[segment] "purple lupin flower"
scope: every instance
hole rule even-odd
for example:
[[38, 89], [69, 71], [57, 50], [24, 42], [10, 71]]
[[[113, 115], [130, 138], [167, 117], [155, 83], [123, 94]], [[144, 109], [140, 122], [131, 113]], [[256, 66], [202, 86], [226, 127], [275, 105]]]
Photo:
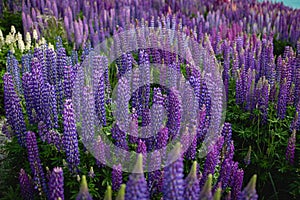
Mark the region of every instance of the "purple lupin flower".
[[160, 170], [161, 168], [161, 156], [159, 151], [158, 150], [154, 150], [151, 154], [151, 156], [148, 164], [149, 168], [148, 179], [148, 186], [151, 196], [159, 192], [161, 192], [162, 182], [161, 183], [162, 171]]
[[216, 144], [212, 146], [210, 151], [209, 152], [206, 157], [205, 163], [204, 165], [203, 176], [200, 183], [200, 186], [203, 186], [205, 182], [204, 182], [209, 174], [214, 174], [216, 165], [219, 163], [219, 157], [218, 144], [217, 146]]
[[197, 136], [197, 144], [201, 144], [204, 140], [206, 135], [207, 130], [206, 132], [206, 107], [207, 106], [203, 105], [201, 110], [200, 111], [198, 115], [198, 119]]
[[168, 129], [169, 128], [165, 127], [161, 129], [158, 133], [156, 137], [156, 149], [158, 149], [158, 150], [166, 147], [168, 142], [169, 136]]
[[250, 145], [247, 153], [244, 159], [244, 163], [247, 165], [249, 165], [251, 161], [251, 147]]
[[138, 96], [140, 90], [139, 85], [140, 87], [139, 82], [140, 82], [139, 77], [139, 68], [137, 68], [132, 71], [132, 84], [131, 91], [132, 95], [131, 102], [132, 108], [134, 108], [138, 113], [138, 109], [140, 109], [139, 101]]
[[299, 117], [300, 113], [300, 101], [299, 101], [296, 108], [296, 111], [294, 119], [291, 124], [290, 130], [293, 131], [294, 129], [296, 130], [300, 130], [300, 115]]
[[62, 168], [58, 167], [57, 167], [55, 168], [54, 168], [51, 174], [49, 184], [49, 193], [50, 191], [49, 198], [51, 200], [55, 200], [59, 199], [64, 200], [64, 183], [63, 172]]
[[148, 108], [149, 104], [150, 96], [150, 69], [149, 58], [148, 54], [143, 51], [140, 51], [139, 54], [139, 66], [140, 86], [141, 86], [139, 89], [139, 106], [140, 106], [137, 111], [138, 111], [138, 115], [141, 116], [144, 109]]
[[22, 198], [25, 200], [30, 200], [34, 198], [34, 189], [32, 183], [32, 181], [28, 175], [23, 168], [22, 170], [21, 168], [19, 175], [19, 180], [21, 192]]
[[277, 110], [277, 114], [280, 119], [284, 119], [286, 114], [287, 101], [288, 87], [286, 77], [280, 85], [280, 89], [278, 99]]
[[212, 174], [209, 174], [207, 177], [207, 179], [204, 185], [201, 190], [199, 197], [199, 199], [203, 199], [212, 200], [213, 196], [212, 195]]
[[56, 52], [57, 58], [56, 62], [57, 66], [57, 76], [58, 80], [63, 80], [64, 76], [64, 68], [67, 64], [67, 57], [65, 49], [64, 49], [61, 44], [61, 46], [59, 48], [58, 46]]
[[115, 191], [119, 190], [120, 187], [123, 181], [122, 174], [122, 168], [121, 164], [117, 164], [119, 165], [114, 165], [112, 171], [112, 189]]
[[41, 193], [38, 195], [42, 195], [42, 190], [46, 196], [48, 193], [46, 184], [45, 179], [44, 173], [39, 155], [38, 147], [35, 134], [34, 132], [29, 131], [28, 130], [26, 139], [27, 145], [28, 158], [32, 172], [34, 176], [33, 177], [35, 188]]
[[172, 88], [169, 92], [167, 100], [168, 108], [167, 107], [168, 113], [168, 120], [166, 125], [168, 129], [169, 137], [169, 138], [173, 138], [174, 137], [178, 134], [180, 125], [181, 113], [181, 100], [178, 92], [179, 91], [174, 88]]
[[46, 51], [46, 62], [47, 74], [47, 78], [48, 82], [52, 85], [56, 85], [57, 79], [57, 74], [56, 57], [55, 52], [51, 48], [47, 48]]
[[46, 125], [43, 121], [40, 121], [38, 124], [38, 133], [42, 141], [44, 142], [48, 139], [47, 137], [47, 133], [48, 131]]
[[52, 127], [57, 129], [58, 127], [58, 119], [57, 102], [57, 98], [55, 90], [55, 86], [54, 85], [50, 85], [50, 89], [49, 87], [50, 92], [49, 101], [50, 101], [49, 105], [50, 103], [51, 115]]
[[[187, 130], [187, 133], [186, 134], [188, 138], [187, 139], [188, 143], [186, 145], [188, 145], [188, 148], [185, 153], [186, 158], [190, 160], [194, 160], [196, 156], [197, 141], [197, 137], [195, 133], [196, 129], [197, 128], [193, 127], [192, 130]], [[184, 145], [186, 144], [182, 144]]]
[[6, 123], [4, 123], [1, 130], [4, 135], [9, 139], [12, 139], [13, 134], [10, 126]]
[[257, 200], [258, 198], [258, 196], [256, 190], [256, 185], [257, 175], [253, 175], [251, 179], [247, 185], [243, 190], [243, 191], [239, 193], [238, 198], [240, 200]]
[[50, 130], [46, 133], [47, 137], [46, 136], [47, 140], [48, 145], [49, 144], [53, 144], [57, 149], [57, 150], [61, 150], [62, 148], [62, 140], [61, 136], [59, 132], [55, 130]]
[[3, 77], [4, 87], [4, 106], [6, 114], [7, 120], [8, 125], [12, 128], [13, 133], [17, 136], [19, 144], [25, 147], [26, 145], [26, 141], [25, 143], [26, 137], [26, 128], [23, 114], [22, 109], [20, 104], [20, 100], [15, 90], [12, 78], [12, 76], [7, 73], [5, 73]]
[[234, 183], [233, 181], [232, 190], [232, 197], [233, 199], [237, 199], [241, 191], [243, 180], [244, 175], [244, 171], [242, 169], [238, 169], [235, 174]]
[[286, 158], [288, 162], [292, 165], [294, 164], [295, 147], [296, 141], [296, 130], [294, 129], [288, 141], [288, 143], [286, 151]]
[[130, 134], [128, 136], [129, 142], [132, 144], [137, 143], [138, 139], [138, 116], [136, 112], [135, 108], [132, 108], [131, 120], [129, 125], [130, 129]]
[[126, 133], [120, 129], [118, 125], [116, 124], [112, 127], [111, 131], [112, 135], [112, 137], [115, 141], [115, 145], [118, 147], [125, 149], [123, 150], [128, 150], [128, 144], [126, 138]]
[[[183, 200], [184, 198], [184, 181], [183, 176], [184, 178], [183, 171], [183, 159], [181, 155], [182, 154], [181, 149], [181, 144], [177, 143], [173, 150], [168, 154], [168, 158], [167, 161], [168, 165], [164, 168], [163, 181], [163, 199], [166, 200]], [[176, 159], [174, 162], [174, 158]]]
[[129, 114], [128, 103], [130, 99], [130, 97], [129, 93], [130, 89], [128, 81], [125, 76], [119, 80], [119, 84], [117, 90], [117, 99], [115, 103], [116, 103], [116, 118], [117, 124], [120, 128], [122, 130], [126, 132], [127, 132], [129, 124], [130, 115]]
[[24, 93], [24, 97], [26, 105], [26, 112], [28, 116], [29, 121], [32, 125], [34, 122], [33, 114], [34, 104], [34, 97], [32, 81], [32, 77], [31, 73], [27, 72], [25, 72], [22, 77], [22, 84]]
[[221, 134], [224, 138], [224, 141], [228, 148], [230, 146], [232, 135], [232, 130], [231, 125], [232, 124], [225, 122], [223, 126]]
[[34, 57], [37, 58], [38, 62], [39, 61], [41, 68], [44, 81], [45, 80], [47, 80], [47, 70], [45, 61], [43, 49], [39, 48], [35, 48], [34, 51]]
[[143, 172], [143, 158], [142, 154], [139, 154], [137, 158], [137, 161], [134, 169], [132, 174], [129, 177], [127, 184], [126, 183], [125, 199], [140, 200], [148, 200], [149, 198], [149, 194], [146, 181]]
[[199, 198], [200, 188], [199, 184], [199, 180], [197, 176], [197, 163], [198, 162], [194, 161], [190, 172], [186, 179], [185, 180], [185, 186], [184, 195], [184, 199], [191, 200], [198, 200]]
[[73, 100], [67, 99], [64, 106], [63, 115], [63, 120], [64, 130], [63, 139], [64, 149], [66, 153], [66, 160], [68, 164], [71, 171], [74, 171], [78, 166], [80, 161], [79, 157], [78, 140], [76, 131], [75, 116], [72, 101]]
[[229, 158], [225, 159], [222, 163], [219, 178], [218, 176], [218, 181], [215, 185], [214, 190], [217, 188], [219, 183], [223, 184], [222, 185], [222, 189], [226, 189], [226, 188], [228, 185], [230, 178], [231, 172], [232, 162]]
[[151, 111], [151, 129], [152, 134], [150, 135], [156, 135], [159, 130], [162, 126], [163, 124], [164, 112], [163, 108], [164, 110], [163, 104], [164, 98], [162, 95], [160, 88], [154, 88], [153, 91], [153, 103]]
[[63, 84], [64, 92], [64, 98], [67, 99], [71, 99], [72, 97], [73, 81], [74, 77], [73, 76], [73, 70], [72, 66], [64, 66], [63, 76], [64, 76]]
[[87, 176], [83, 175], [81, 181], [82, 179], [81, 183], [80, 190], [76, 198], [76, 200], [92, 200], [92, 197], [88, 190], [88, 186], [87, 184], [86, 177]]
[[105, 80], [104, 67], [103, 60], [104, 58], [100, 56], [95, 56], [93, 59], [93, 87], [95, 102], [96, 113], [101, 123], [101, 125], [105, 126], [106, 124], [106, 119], [105, 100]]

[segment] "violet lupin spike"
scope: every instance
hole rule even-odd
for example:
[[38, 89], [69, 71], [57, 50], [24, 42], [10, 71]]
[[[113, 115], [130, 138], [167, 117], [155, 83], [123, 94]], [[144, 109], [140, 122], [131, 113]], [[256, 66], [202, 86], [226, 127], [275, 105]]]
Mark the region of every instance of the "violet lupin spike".
[[49, 184], [49, 193], [50, 191], [49, 199], [52, 200], [57, 200], [59, 199], [64, 200], [64, 181], [63, 172], [62, 168], [58, 167], [57, 167], [55, 168], [54, 168], [51, 174]]
[[[164, 200], [183, 200], [184, 198], [184, 181], [183, 176], [184, 178], [183, 171], [183, 159], [181, 155], [182, 154], [181, 149], [181, 144], [177, 143], [173, 150], [168, 154], [168, 158], [167, 161], [168, 165], [165, 167], [163, 177], [163, 192], [162, 190]], [[176, 159], [175, 161], [173, 160]]]
[[136, 112], [135, 108], [132, 108], [131, 120], [129, 125], [130, 129], [130, 134], [128, 135], [128, 139], [131, 144], [137, 143], [138, 141], [138, 116]]
[[168, 128], [166, 127], [162, 128], [158, 133], [156, 139], [156, 149], [158, 149], [158, 150], [162, 148], [166, 147], [166, 146], [168, 142], [169, 136], [168, 132]]
[[22, 198], [25, 200], [30, 200], [34, 198], [34, 188], [32, 184], [32, 180], [31, 179], [25, 171], [24, 169], [21, 169], [19, 175], [19, 180], [21, 192]]
[[295, 149], [296, 141], [296, 130], [294, 129], [288, 141], [288, 143], [286, 151], [286, 158], [288, 162], [292, 165], [294, 164]]
[[296, 111], [294, 119], [291, 124], [290, 130], [293, 131], [294, 129], [296, 130], [300, 130], [300, 101], [299, 101], [296, 108]]
[[72, 101], [69, 99], [67, 99], [64, 106], [63, 115], [63, 120], [64, 130], [63, 139], [64, 149], [66, 153], [66, 159], [70, 170], [73, 172], [77, 169], [78, 166], [80, 161], [79, 157], [78, 140], [77, 136], [75, 120], [75, 116]]
[[132, 174], [129, 177], [127, 184], [126, 183], [125, 199], [138, 200], [148, 200], [149, 198], [149, 194], [147, 186], [147, 183], [144, 176], [143, 169], [143, 158], [142, 154], [138, 154], [137, 159], [137, 161]]
[[197, 176], [197, 163], [198, 162], [194, 161], [189, 174], [185, 180], [185, 186], [184, 195], [184, 199], [189, 200], [198, 200], [199, 198], [200, 189], [199, 180]]
[[216, 165], [219, 163], [219, 155], [218, 146], [215, 144], [216, 145], [212, 146], [210, 152], [207, 154], [204, 166], [203, 175], [202, 180], [201, 178], [200, 186], [203, 186], [208, 175], [209, 174], [214, 174]]
[[169, 138], [173, 138], [174, 137], [178, 134], [180, 125], [181, 113], [181, 101], [180, 96], [178, 92], [179, 91], [174, 88], [172, 88], [169, 92], [167, 100], [168, 104], [168, 120], [166, 125], [168, 129], [169, 137]]
[[32, 77], [31, 73], [27, 72], [25, 72], [22, 77], [22, 83], [24, 93], [24, 97], [26, 105], [26, 112], [28, 116], [29, 121], [32, 125], [34, 122], [32, 110], [34, 109], [34, 103], [33, 98], [34, 100], [33, 93], [32, 81]]
[[280, 119], [284, 119], [286, 114], [287, 98], [288, 89], [286, 77], [281, 84], [280, 86], [280, 90], [278, 98], [277, 110], [277, 114]]
[[258, 196], [256, 190], [256, 185], [257, 175], [253, 175], [251, 179], [247, 185], [243, 190], [243, 191], [239, 193], [238, 198], [240, 200], [257, 200], [258, 198]]
[[233, 199], [237, 199], [241, 191], [243, 180], [244, 175], [244, 171], [242, 169], [238, 169], [235, 174], [234, 182], [232, 186], [232, 197]]
[[26, 146], [26, 128], [23, 114], [22, 109], [20, 104], [20, 100], [15, 90], [12, 78], [12, 76], [7, 73], [5, 73], [3, 77], [4, 87], [4, 106], [6, 114], [7, 119], [7, 123], [9, 124], [13, 131], [16, 136], [17, 136], [19, 144], [24, 147]]
[[63, 82], [64, 94], [64, 98], [67, 99], [71, 99], [72, 97], [73, 81], [74, 77], [73, 79], [73, 73], [72, 66], [64, 66], [64, 72], [63, 70], [64, 74], [63, 72], [64, 78]]
[[199, 199], [203, 199], [212, 200], [213, 196], [212, 195], [212, 174], [209, 174], [207, 177], [207, 179], [204, 185], [201, 189], [200, 196], [199, 194]]
[[162, 171], [160, 170], [161, 168], [161, 156], [159, 151], [157, 150], [153, 150], [155, 151], [151, 152], [151, 156], [148, 164], [149, 168], [148, 177], [148, 186], [151, 196], [158, 193], [159, 192], [161, 192], [162, 182], [161, 183]]
[[121, 164], [117, 164], [119, 165], [114, 165], [112, 171], [112, 189], [115, 191], [119, 190], [120, 187], [123, 181], [122, 174], [122, 168]]
[[42, 193], [47, 196], [48, 196], [48, 192], [47, 187], [45, 180], [45, 177], [41, 162], [39, 155], [38, 147], [35, 134], [34, 132], [29, 131], [28, 130], [26, 139], [27, 145], [28, 158], [33, 175], [34, 175], [33, 178], [35, 186], [35, 189], [38, 189], [39, 193], [39, 195], [43, 195]]

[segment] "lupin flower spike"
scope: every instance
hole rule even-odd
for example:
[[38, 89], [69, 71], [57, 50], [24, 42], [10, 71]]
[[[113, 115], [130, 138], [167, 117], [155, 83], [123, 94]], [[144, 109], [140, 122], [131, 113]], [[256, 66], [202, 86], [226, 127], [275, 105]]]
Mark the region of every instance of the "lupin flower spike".
[[221, 199], [221, 195], [222, 189], [220, 188], [218, 188], [214, 194], [213, 199], [214, 200], [220, 200]]
[[76, 198], [76, 200], [92, 200], [92, 197], [88, 191], [88, 187], [86, 179], [86, 176], [84, 175], [83, 174], [82, 179], [80, 190]]
[[125, 199], [138, 200], [148, 200], [149, 198], [149, 194], [146, 181], [143, 172], [143, 158], [142, 154], [138, 154], [137, 161], [132, 173], [129, 177], [129, 181], [128, 179], [125, 195]]
[[212, 187], [212, 174], [209, 174], [204, 186], [201, 191], [200, 194], [200, 198], [198, 199], [205, 199], [209, 200], [212, 199], [212, 195], [211, 191]]
[[247, 154], [244, 159], [244, 163], [247, 165], [249, 165], [251, 161], [251, 150], [252, 152], [251, 147], [250, 145], [247, 153]]
[[163, 196], [164, 200], [171, 200], [175, 199], [179, 200], [183, 199], [184, 194], [183, 163], [183, 159], [181, 155], [182, 154], [181, 149], [181, 144], [177, 143], [173, 149], [168, 155], [167, 164], [170, 164], [164, 169], [163, 184]]
[[256, 185], [257, 175], [255, 175], [257, 174], [253, 175], [251, 179], [247, 185], [241, 193], [239, 193], [238, 199], [243, 200], [257, 200], [258, 198], [258, 196], [256, 190]]
[[107, 189], [105, 195], [104, 200], [112, 200], [112, 191], [111, 186], [107, 186]]
[[116, 198], [116, 200], [125, 200], [125, 193], [126, 185], [125, 184], [121, 184], [120, 189]]
[[185, 181], [185, 184], [184, 199], [189, 200], [198, 200], [199, 198], [199, 180], [197, 176], [197, 163], [198, 162], [194, 161], [190, 172]]

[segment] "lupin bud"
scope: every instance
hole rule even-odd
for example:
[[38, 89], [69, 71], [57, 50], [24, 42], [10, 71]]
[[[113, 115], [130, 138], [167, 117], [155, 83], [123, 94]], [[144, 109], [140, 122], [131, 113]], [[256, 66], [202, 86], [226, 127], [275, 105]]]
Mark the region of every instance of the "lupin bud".
[[212, 185], [212, 174], [209, 174], [204, 186], [201, 191], [200, 194], [200, 198], [198, 199], [206, 199], [208, 200], [212, 199], [212, 191], [211, 193]]
[[112, 191], [111, 186], [107, 186], [107, 189], [105, 195], [104, 200], [112, 200]]
[[220, 200], [221, 199], [221, 195], [222, 189], [220, 188], [218, 188], [214, 194], [213, 199], [214, 200]]
[[86, 179], [86, 176], [84, 175], [83, 174], [80, 188], [80, 190], [76, 198], [76, 200], [92, 200], [92, 197], [88, 191], [88, 187]]
[[116, 200], [125, 200], [125, 193], [126, 185], [125, 184], [121, 184], [118, 194], [116, 198]]
[[256, 190], [256, 184], [257, 176], [255, 173], [255, 176], [254, 174], [248, 184], [240, 194], [239, 193], [238, 199], [243, 200], [257, 200], [258, 198], [258, 196]]
[[138, 200], [148, 200], [149, 198], [149, 194], [146, 181], [143, 172], [143, 158], [142, 154], [138, 154], [137, 160], [136, 164], [132, 173], [129, 177], [129, 179], [127, 183], [125, 195], [125, 199]]
[[199, 198], [199, 180], [197, 176], [197, 163], [198, 162], [194, 161], [190, 172], [185, 181], [185, 184], [184, 199], [189, 200], [198, 200]]
[[249, 165], [251, 161], [251, 147], [250, 145], [247, 153], [247, 154], [244, 159], [244, 163], [247, 165]]

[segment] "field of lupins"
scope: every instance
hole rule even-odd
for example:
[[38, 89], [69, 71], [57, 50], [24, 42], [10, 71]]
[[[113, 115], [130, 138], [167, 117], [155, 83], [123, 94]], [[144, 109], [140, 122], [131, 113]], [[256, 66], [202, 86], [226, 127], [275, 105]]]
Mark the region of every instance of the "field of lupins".
[[[290, 8], [278, 3], [249, 0], [208, 0], [204, 1], [188, 0], [121, 0], [117, 1], [103, 0], [5, 0], [0, 2], [0, 40], [1, 100], [0, 111], [3, 120], [2, 133], [4, 140], [0, 148], [0, 199], [78, 199], [134, 200], [153, 199], [174, 200], [223, 199], [251, 200], [260, 199], [300, 199], [300, 154], [299, 150], [300, 112], [300, 10]], [[195, 66], [185, 58], [165, 49], [147, 48], [120, 53], [120, 57], [113, 61], [105, 55], [95, 55], [94, 51], [100, 43], [113, 36], [127, 31], [129, 39], [138, 29], [147, 27], [180, 32], [183, 36], [179, 39], [184, 47], [188, 40], [195, 40], [201, 49], [192, 53], [201, 59], [201, 66]], [[217, 68], [223, 83], [208, 79], [206, 74], [199, 69]], [[125, 151], [138, 153], [133, 157], [114, 153], [106, 141]], [[213, 132], [215, 140], [208, 145], [207, 155], [201, 157], [201, 148]], [[129, 127], [126, 131], [117, 123], [118, 119], [125, 119]], [[130, 159], [134, 159], [132, 171], [125, 170]], [[152, 67], [152, 63], [167, 66], [160, 71]], [[88, 61], [92, 81], [88, 80], [86, 69]], [[155, 133], [152, 137], [138, 137], [151, 131]], [[147, 38], [140, 37], [137, 43], [143, 46]], [[166, 85], [154, 84], [151, 79], [158, 79]], [[225, 99], [226, 105], [216, 105], [219, 99]], [[223, 87], [223, 93], [214, 92], [215, 87]], [[120, 46], [117, 41], [107, 40], [114, 45]], [[173, 45], [170, 38], [164, 45]], [[123, 157], [123, 162], [116, 163], [119, 157]], [[184, 84], [189, 84], [192, 88], [186, 88]], [[173, 142], [172, 149], [166, 148]], [[218, 119], [222, 124], [216, 126]], [[189, 127], [181, 128], [186, 123]]]

